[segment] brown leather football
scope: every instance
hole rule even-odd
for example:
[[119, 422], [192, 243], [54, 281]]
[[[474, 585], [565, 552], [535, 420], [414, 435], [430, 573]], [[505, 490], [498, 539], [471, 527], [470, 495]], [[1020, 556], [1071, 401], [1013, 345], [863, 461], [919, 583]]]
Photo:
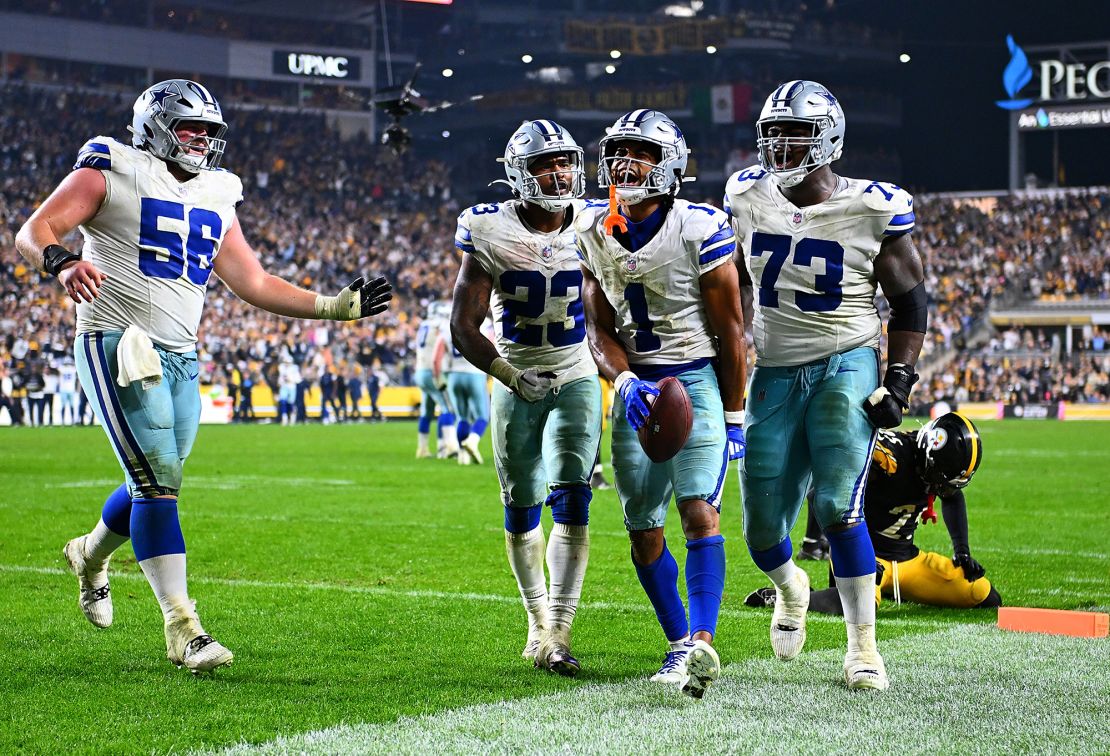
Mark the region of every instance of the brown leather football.
[[647, 455], [653, 462], [659, 463], [667, 461], [677, 454], [684, 446], [691, 430], [693, 421], [693, 412], [691, 400], [681, 381], [674, 377], [665, 377], [656, 384], [660, 392], [652, 404], [646, 423], [638, 431], [639, 442]]

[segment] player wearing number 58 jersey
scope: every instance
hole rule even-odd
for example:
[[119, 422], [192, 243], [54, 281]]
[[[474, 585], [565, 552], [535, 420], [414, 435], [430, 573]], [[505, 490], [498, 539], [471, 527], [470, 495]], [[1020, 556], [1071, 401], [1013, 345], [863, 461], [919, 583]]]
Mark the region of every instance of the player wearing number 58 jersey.
[[[719, 659], [711, 644], [716, 630], [725, 573], [725, 552], [719, 526], [720, 499], [728, 461], [743, 456], [742, 411], [745, 351], [737, 273], [732, 260], [736, 241], [724, 212], [676, 198], [685, 173], [689, 151], [679, 127], [663, 113], [642, 108], [620, 117], [600, 141], [599, 184], [610, 188], [619, 203], [618, 215], [610, 220], [605, 207], [586, 208], [575, 224], [585, 283], [584, 295], [591, 350], [602, 373], [610, 379], [623, 400], [615, 404], [611, 463], [631, 542], [633, 564], [671, 647], [653, 681], [680, 686], [686, 694], [700, 698], [719, 673]], [[693, 425], [684, 447], [667, 462], [652, 463], [639, 444], [636, 430], [644, 424], [657, 379], [673, 375], [684, 385], [693, 406]], [[665, 543], [663, 530], [672, 496], [676, 502], [686, 540], [686, 578], [690, 618], [677, 588], [678, 564]]]
[[[923, 266], [909, 238], [915, 222], [911, 196], [893, 184], [837, 177], [829, 165], [842, 153], [845, 127], [843, 110], [828, 89], [813, 81], [789, 81], [776, 88], [766, 102], [757, 125], [759, 165], [737, 172], [727, 182], [725, 203], [744, 255], [743, 285], [746, 313], [754, 306], [753, 330], [757, 357], [746, 404], [748, 449], [741, 468], [745, 537], [754, 561], [773, 581], [778, 593], [770, 636], [777, 657], [794, 659], [804, 644], [809, 591], [806, 573], [793, 565], [789, 536], [811, 480], [814, 493], [813, 509], [829, 541], [848, 630], [848, 651], [843, 669], [849, 688], [886, 689], [887, 679], [874, 634], [874, 554], [864, 521], [863, 500], [876, 429], [898, 426], [916, 376], [914, 369], [927, 325]], [[877, 282], [890, 303], [888, 369], [879, 383], [881, 321], [874, 306]]]
[[[589, 481], [601, 433], [601, 401], [597, 370], [586, 346], [581, 275], [571, 222], [584, 204], [583, 152], [566, 130], [550, 120], [525, 121], [510, 138], [503, 159], [508, 183], [517, 199], [505, 203], [476, 205], [460, 214], [454, 243], [465, 253], [455, 288], [451, 327], [452, 343], [468, 362], [499, 380], [492, 395], [492, 437], [503, 506], [506, 550], [528, 616], [528, 636], [523, 655], [539, 666], [570, 677], [579, 671], [579, 663], [570, 652], [570, 633], [588, 560], [588, 511], [592, 493]], [[545, 540], [540, 518], [544, 504], [551, 506], [554, 523], [545, 550], [551, 590], [544, 576]], [[496, 347], [481, 331], [491, 304], [496, 328]]]
[[[231, 663], [232, 653], [203, 631], [186, 587], [185, 547], [176, 509], [184, 464], [196, 436], [200, 406], [196, 349], [197, 329], [210, 276], [213, 271], [244, 301], [273, 313], [294, 317], [351, 320], [383, 312], [391, 295], [385, 279], [357, 280], [333, 297], [304, 290], [263, 271], [236, 218], [236, 207], [243, 199], [240, 179], [218, 167], [224, 151], [226, 126], [218, 102], [203, 85], [173, 78], [144, 90], [134, 105], [130, 146], [107, 137], [94, 137], [80, 149], [74, 169], [24, 225], [17, 237], [17, 249], [31, 264], [56, 277], [77, 304], [76, 364], [82, 385], [124, 471], [126, 483], [110, 495], [94, 530], [65, 544], [64, 555], [79, 581], [79, 605], [92, 624], [106, 628], [114, 619], [106, 567], [111, 553], [128, 539], [162, 609], [168, 659], [199, 673]], [[86, 238], [82, 252], [70, 252], [59, 243], [77, 226]]]

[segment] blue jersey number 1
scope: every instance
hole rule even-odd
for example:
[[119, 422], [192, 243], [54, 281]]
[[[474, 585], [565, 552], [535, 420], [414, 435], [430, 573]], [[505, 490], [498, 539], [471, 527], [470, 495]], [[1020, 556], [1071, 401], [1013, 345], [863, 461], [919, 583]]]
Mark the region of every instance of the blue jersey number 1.
[[634, 337], [636, 351], [642, 353], [658, 351], [661, 347], [661, 340], [653, 332], [654, 324], [649, 313], [644, 285], [640, 283], [631, 283], [626, 286], [624, 297], [629, 304], [631, 316], [637, 327]]

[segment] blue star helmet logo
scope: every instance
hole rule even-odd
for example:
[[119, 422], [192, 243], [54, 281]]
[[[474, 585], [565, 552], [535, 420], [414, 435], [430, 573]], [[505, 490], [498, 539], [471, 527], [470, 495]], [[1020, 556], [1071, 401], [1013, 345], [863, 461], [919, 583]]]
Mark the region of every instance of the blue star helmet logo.
[[171, 85], [167, 85], [161, 89], [150, 92], [152, 106], [157, 105], [159, 110], [164, 110], [164, 101], [172, 96], [181, 94]]

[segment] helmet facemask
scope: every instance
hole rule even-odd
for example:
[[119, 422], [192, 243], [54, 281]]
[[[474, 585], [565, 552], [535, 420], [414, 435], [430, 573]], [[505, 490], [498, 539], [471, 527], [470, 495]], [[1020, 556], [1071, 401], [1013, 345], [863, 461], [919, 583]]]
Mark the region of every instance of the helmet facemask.
[[[585, 173], [583, 165], [583, 151], [577, 147], [572, 149], [563, 148], [528, 156], [519, 156], [512, 159], [512, 167], [519, 178], [510, 177], [514, 190], [521, 200], [532, 203], [550, 212], [558, 212], [569, 206], [572, 200], [585, 195]], [[570, 181], [565, 190], [552, 194], [545, 193], [541, 184], [541, 179], [552, 174], [570, 174]], [[537, 175], [532, 172], [532, 167], [543, 158], [554, 155], [565, 155], [569, 160], [569, 167], [557, 167]], [[562, 179], [556, 176], [555, 181], [562, 184]]]
[[[766, 118], [757, 122], [757, 151], [761, 167], [772, 175], [782, 187], [792, 187], [802, 182], [810, 173], [838, 158], [843, 146], [832, 146], [824, 134], [832, 124], [829, 118], [802, 119], [793, 118]], [[805, 125], [810, 131], [809, 136], [768, 135], [771, 126], [799, 125]], [[805, 148], [805, 153], [798, 165], [792, 167], [788, 164], [793, 151], [798, 147]]]
[[[638, 204], [650, 197], [669, 194], [677, 190], [678, 182], [668, 180], [664, 166], [665, 160], [654, 163], [620, 154], [615, 142], [627, 140], [628, 137], [606, 137], [601, 140], [601, 155], [598, 179], [600, 188], [606, 188], [615, 183], [618, 200], [627, 205]], [[633, 164], [640, 166], [644, 169], [640, 173], [643, 177], [637, 185], [621, 185], [633, 177], [632, 168]], [[666, 146], [649, 140], [637, 139], [654, 146], [664, 155]]]

